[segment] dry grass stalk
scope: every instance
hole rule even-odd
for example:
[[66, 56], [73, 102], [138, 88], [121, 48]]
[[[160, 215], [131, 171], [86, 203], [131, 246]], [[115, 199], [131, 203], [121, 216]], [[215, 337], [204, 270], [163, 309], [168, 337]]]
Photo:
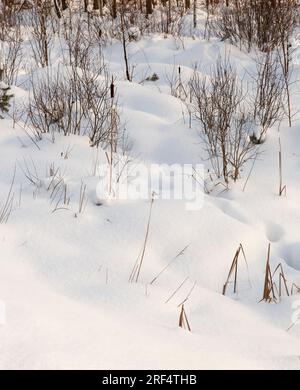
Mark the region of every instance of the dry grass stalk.
[[263, 296], [262, 301], [265, 301], [269, 303], [276, 301], [276, 298], [274, 289], [274, 285], [270, 266], [270, 256], [271, 244], [268, 245], [268, 250], [266, 268], [264, 285]]
[[[25, 124], [22, 124], [15, 119], [17, 118], [15, 118], [8, 113], [6, 113], [13, 121], [14, 129], [16, 124], [23, 130], [30, 140], [38, 150], [41, 150], [37, 142], [41, 139], [37, 136], [36, 137], [35, 131], [36, 130], [32, 129]], [[33, 136], [31, 136], [27, 129], [33, 133]], [[34, 139], [35, 137], [36, 139], [36, 140]]]
[[41, 181], [38, 174], [37, 169], [32, 159], [31, 160], [31, 166], [29, 165], [25, 159], [23, 159], [24, 167], [20, 164], [19, 165], [20, 168], [27, 180], [36, 187], [36, 189], [40, 188], [41, 186]]
[[108, 284], [109, 276], [109, 272], [108, 268], [106, 268], [105, 281], [106, 284]]
[[61, 168], [55, 168], [54, 163], [50, 165], [49, 172], [49, 176], [51, 179], [46, 189], [50, 196], [51, 204], [55, 204], [54, 209], [53, 207], [52, 213], [61, 210], [68, 210], [67, 206], [68, 206], [70, 202], [70, 198], [68, 195], [67, 186], [61, 173]]
[[248, 268], [247, 262], [244, 250], [242, 244], [240, 244], [237, 250], [233, 259], [229, 273], [226, 282], [223, 287], [223, 295], [226, 295], [227, 288], [230, 283], [232, 283], [231, 280], [233, 276], [233, 282], [234, 286], [233, 291], [235, 294], [237, 291], [238, 269], [238, 263], [240, 255], [241, 254], [242, 254], [247, 267]]
[[258, 156], [257, 154], [253, 160], [253, 162], [251, 168], [247, 177], [244, 185], [242, 191], [245, 192], [246, 187], [253, 171], [255, 164], [257, 160], [257, 156]]
[[70, 145], [68, 145], [68, 147], [62, 152], [61, 153], [61, 158], [65, 160], [69, 159], [71, 153], [73, 149], [74, 148]]
[[272, 280], [279, 271], [279, 289], [277, 289], [277, 286], [275, 282], [274, 285], [278, 291], [279, 300], [282, 296], [282, 285], [284, 285], [287, 296], [291, 296], [290, 295], [287, 284], [287, 280], [284, 273], [283, 268], [281, 262], [276, 268], [272, 276]]
[[8, 194], [2, 207], [0, 204], [0, 224], [5, 223], [7, 223], [11, 215], [13, 206], [14, 199], [13, 188], [15, 180], [16, 171], [16, 167], [15, 166], [14, 171], [13, 178], [12, 178]]
[[187, 329], [188, 331], [192, 331], [191, 330], [188, 319], [187, 318], [186, 313], [184, 307], [184, 305], [182, 305], [179, 319], [179, 327], [184, 328], [182, 329]]
[[279, 137], [279, 196], [282, 196], [284, 193], [286, 196], [286, 185], [283, 185], [283, 181], [282, 166], [282, 154], [281, 141]]
[[166, 303], [168, 303], [177, 293], [182, 287], [189, 279], [189, 277], [186, 277], [183, 281], [176, 289], [171, 295], [165, 302]]
[[18, 206], [20, 209], [22, 201], [22, 197], [23, 189], [22, 184], [21, 182], [19, 190], [19, 195]]
[[[278, 302], [282, 298], [283, 294], [283, 286], [287, 296], [292, 295], [295, 289], [298, 288], [294, 283], [292, 287], [291, 292], [289, 292], [288, 283], [287, 279], [285, 276], [282, 264], [278, 264], [273, 273], [271, 272], [270, 261], [270, 250], [271, 246], [269, 243], [268, 250], [265, 279], [264, 286], [263, 297], [261, 301], [264, 301], [269, 303], [274, 302]], [[278, 286], [274, 280], [276, 275], [278, 275]], [[300, 293], [300, 288], [299, 291]]]
[[196, 286], [197, 282], [195, 281], [192, 287], [186, 297], [178, 306], [179, 307], [183, 305], [187, 302], [190, 297]]
[[87, 186], [82, 182], [81, 184], [79, 200], [79, 204], [78, 213], [80, 214], [84, 212], [87, 202], [86, 196], [86, 192]]
[[176, 87], [176, 93], [178, 98], [185, 102], [188, 97], [188, 94], [185, 87], [184, 86], [182, 82], [181, 73], [181, 68], [179, 65], [178, 70], [178, 83]]
[[63, 180], [60, 183], [59, 181], [59, 186], [56, 193], [55, 193], [51, 202], [51, 203], [57, 198], [56, 195], [58, 195], [58, 199], [52, 212], [53, 213], [60, 210], [68, 210], [70, 209], [66, 206], [69, 206], [70, 201], [70, 197], [68, 195], [67, 188], [67, 184], [65, 184]]
[[149, 214], [146, 231], [145, 237], [141, 253], [138, 257], [135, 263], [129, 278], [129, 282], [131, 283], [135, 282], [137, 283], [139, 279], [141, 269], [144, 259], [147, 245], [150, 227], [151, 219], [152, 215], [152, 211], [154, 200], [154, 194], [152, 194], [152, 196], [150, 206]]
[[155, 276], [150, 283], [150, 285], [153, 285], [157, 280], [170, 266], [175, 260], [181, 256], [183, 256], [185, 252], [189, 246], [189, 245], [185, 246], [169, 263]]
[[300, 287], [298, 287], [294, 282], [291, 287], [291, 295], [300, 293]]

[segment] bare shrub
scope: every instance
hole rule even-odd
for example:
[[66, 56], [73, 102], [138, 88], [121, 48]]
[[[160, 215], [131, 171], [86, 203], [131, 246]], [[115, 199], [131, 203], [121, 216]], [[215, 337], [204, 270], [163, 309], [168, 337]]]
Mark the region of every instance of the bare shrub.
[[229, 176], [236, 182], [240, 177], [243, 167], [247, 161], [255, 158], [258, 152], [256, 146], [252, 144], [251, 136], [250, 136], [253, 132], [253, 118], [251, 114], [247, 111], [245, 107], [241, 105], [238, 109], [232, 122], [230, 130], [228, 133], [228, 160], [230, 168], [230, 172]]
[[278, 56], [281, 67], [283, 77], [286, 96], [286, 115], [288, 119], [290, 128], [292, 125], [292, 120], [291, 97], [290, 88], [292, 75], [293, 71], [292, 61], [292, 57], [293, 51], [292, 46], [290, 43], [290, 37], [286, 34], [284, 29], [281, 34], [281, 42], [280, 46], [278, 50]]
[[235, 71], [230, 64], [227, 58], [223, 59], [219, 58], [215, 66], [212, 67], [210, 77], [201, 78], [196, 72], [191, 82], [191, 86], [194, 98], [196, 118], [199, 122], [201, 126], [201, 136], [205, 144], [209, 159], [213, 169], [218, 178], [222, 177], [227, 185], [231, 177], [235, 182], [239, 177], [242, 167], [247, 161], [255, 156], [256, 148], [252, 143], [250, 139], [250, 135], [252, 131], [252, 119], [250, 114], [246, 110], [244, 102], [245, 98], [241, 83], [238, 79]]
[[36, 0], [33, 7], [28, 15], [29, 18], [27, 22], [31, 35], [30, 43], [34, 59], [37, 66], [45, 67], [49, 65], [50, 59], [50, 50], [52, 45], [54, 32], [52, 27], [51, 18], [51, 11], [52, 5], [50, 1], [46, 0], [45, 2], [41, 3]]
[[65, 59], [65, 63], [71, 65], [82, 68], [93, 62], [97, 64], [100, 68], [103, 68], [102, 48], [103, 42], [102, 32], [104, 29], [104, 24], [101, 18], [96, 16], [92, 18], [88, 17], [84, 14], [73, 12], [70, 11], [69, 17], [64, 19], [62, 28], [63, 36], [62, 46], [63, 52], [67, 51], [67, 59]]
[[267, 53], [256, 60], [257, 75], [255, 76], [253, 105], [254, 111], [254, 118], [260, 129], [258, 135], [253, 135], [253, 141], [258, 143], [262, 142], [269, 128], [274, 125], [282, 119], [283, 113], [284, 84], [284, 80], [282, 75], [280, 63], [277, 56], [271, 53]]
[[68, 61], [69, 65], [73, 64], [77, 67], [82, 67], [82, 61], [84, 61], [84, 58], [89, 52], [90, 43], [84, 33], [85, 29], [85, 25], [86, 21], [82, 19], [81, 14], [77, 15], [70, 14], [70, 16], [68, 19], [64, 20], [63, 29], [64, 43], [67, 49], [68, 55]]
[[97, 146], [107, 140], [109, 131], [111, 107], [109, 93], [109, 84], [107, 76], [99, 80], [98, 76], [86, 69], [80, 70], [75, 67], [69, 68], [51, 72], [47, 69], [45, 73], [41, 75], [36, 75], [31, 78], [31, 89], [27, 106], [27, 114], [28, 118], [27, 122], [41, 133], [49, 133], [53, 134], [56, 132], [66, 135], [72, 134], [79, 135], [89, 135], [91, 146]]
[[8, 12], [0, 9], [0, 29], [2, 30], [0, 33], [0, 81], [3, 81], [9, 85], [14, 84], [16, 80], [20, 66], [21, 62], [21, 48], [22, 40], [20, 24], [20, 18], [15, 14], [6, 14]]
[[298, 4], [297, 0], [238, 0], [228, 2], [227, 6], [220, 5], [219, 9], [219, 16], [212, 22], [213, 28], [217, 35], [223, 40], [227, 39], [233, 44], [241, 46], [245, 46], [249, 50], [254, 47], [266, 52], [273, 49], [279, 45], [281, 41], [281, 32], [283, 27], [287, 36], [296, 27], [298, 20]]

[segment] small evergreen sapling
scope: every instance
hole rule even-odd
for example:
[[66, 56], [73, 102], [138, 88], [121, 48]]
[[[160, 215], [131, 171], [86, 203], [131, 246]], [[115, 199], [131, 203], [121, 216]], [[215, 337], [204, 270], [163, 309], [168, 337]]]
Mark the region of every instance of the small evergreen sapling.
[[159, 80], [159, 76], [155, 73], [154, 73], [150, 76], [149, 76], [144, 80], [149, 81], [150, 81], [154, 82], [158, 80]]
[[[10, 87], [9, 87], [5, 84], [3, 82], [1, 83], [0, 84], [0, 112], [5, 113], [9, 111], [10, 103], [10, 99], [14, 96], [11, 94], [9, 94]], [[3, 119], [3, 116], [0, 115], [0, 119]]]

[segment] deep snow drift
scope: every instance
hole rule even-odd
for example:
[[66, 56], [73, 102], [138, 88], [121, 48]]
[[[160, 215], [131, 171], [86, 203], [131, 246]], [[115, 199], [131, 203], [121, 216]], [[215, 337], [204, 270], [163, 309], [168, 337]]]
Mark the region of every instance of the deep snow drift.
[[[15, 165], [17, 169], [14, 187], [15, 199], [13, 212], [7, 224], [0, 224], [0, 299], [7, 309], [0, 328], [0, 368], [13, 369], [91, 368], [96, 369], [202, 369], [207, 368], [300, 369], [300, 324], [290, 329], [300, 296], [285, 297], [277, 304], [258, 303], [262, 297], [268, 243], [271, 243], [271, 268], [281, 262], [289, 282], [300, 286], [299, 196], [300, 190], [300, 141], [299, 124], [297, 116], [291, 129], [284, 122], [281, 128], [284, 183], [287, 187], [287, 196], [278, 197], [278, 128], [270, 130], [244, 192], [244, 186], [251, 164], [247, 166], [242, 178], [226, 192], [220, 188], [212, 194], [204, 196], [204, 205], [200, 210], [188, 211], [182, 201], [154, 200], [149, 236], [139, 283], [127, 283], [130, 273], [143, 244], [150, 204], [149, 200], [107, 202], [100, 206], [95, 202], [98, 177], [94, 175], [95, 160], [105, 161], [105, 153], [89, 147], [87, 137], [57, 135], [53, 144], [50, 136], [44, 136], [37, 148], [19, 126], [7, 116], [0, 124], [0, 200], [4, 200], [9, 189]], [[230, 51], [232, 60], [240, 73], [253, 68], [251, 56], [216, 40], [206, 41], [199, 38], [182, 38], [184, 45], [180, 45], [171, 37], [165, 38], [157, 35], [129, 44], [130, 60], [135, 66], [133, 83], [125, 82], [121, 44], [115, 43], [105, 48], [105, 57], [116, 78], [123, 120], [133, 144], [132, 155], [140, 161], [147, 163], [202, 163], [202, 147], [195, 123], [190, 130], [181, 100], [169, 95], [166, 77], [177, 64], [182, 67], [182, 77], [190, 77], [196, 62], [204, 74], [219, 54]], [[47, 190], [49, 168], [51, 164], [59, 168], [69, 189], [71, 200], [68, 208], [55, 211]], [[241, 242], [248, 261], [250, 285], [244, 263], [240, 265], [238, 294], [224, 297], [222, 291], [235, 251]], [[179, 305], [193, 289], [185, 307], [192, 333], [178, 327]], [[25, 163], [36, 172], [42, 184], [38, 190], [29, 183], [21, 169]], [[78, 198], [82, 180], [87, 186], [87, 205], [84, 213], [78, 215]], [[28, 94], [24, 85], [11, 88], [17, 101]], [[183, 252], [151, 286], [152, 279], [184, 248]], [[296, 83], [293, 87], [293, 104], [296, 109], [300, 102]], [[159, 76], [159, 80], [140, 82], [154, 73]], [[295, 78], [299, 73], [300, 67], [295, 64]], [[172, 296], [184, 280], [183, 286]]]

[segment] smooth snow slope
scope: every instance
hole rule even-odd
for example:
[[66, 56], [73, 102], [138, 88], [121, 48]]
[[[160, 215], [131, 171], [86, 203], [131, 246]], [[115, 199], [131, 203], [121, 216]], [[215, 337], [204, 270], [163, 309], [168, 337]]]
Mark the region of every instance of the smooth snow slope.
[[[286, 197], [278, 198], [278, 129], [271, 130], [244, 193], [242, 191], [250, 166], [244, 176], [229, 192], [205, 196], [204, 207], [198, 211], [187, 211], [184, 202], [155, 200], [147, 248], [139, 284], [128, 284], [128, 277], [143, 244], [149, 209], [149, 201], [115, 201], [99, 206], [94, 202], [98, 178], [92, 175], [97, 152], [89, 147], [87, 137], [57, 136], [54, 144], [47, 135], [39, 144], [39, 151], [19, 126], [13, 129], [11, 119], [0, 120], [0, 200], [4, 199], [8, 191], [15, 164], [17, 168], [15, 184], [15, 208], [9, 223], [0, 227], [0, 298], [6, 305], [6, 323], [0, 326], [0, 369], [60, 369], [64, 368], [99, 369], [173, 369], [177, 368], [196, 369], [300, 369], [300, 325], [287, 332], [292, 320], [292, 305], [300, 296], [285, 298], [278, 304], [259, 303], [262, 296], [267, 247], [272, 242], [271, 262], [273, 267], [282, 261], [288, 281], [300, 285], [300, 247], [299, 232], [300, 210], [300, 128], [296, 117], [292, 130], [283, 125], [281, 131]], [[123, 81], [124, 69], [120, 43], [107, 47], [105, 54], [111, 69], [119, 80], [117, 84], [123, 119], [133, 143], [132, 153], [140, 161], [151, 163], [201, 163], [202, 147], [196, 129], [190, 129], [183, 118], [181, 101], [169, 95], [165, 74], [172, 71], [174, 63], [182, 66], [183, 77], [189, 78], [196, 62], [203, 73], [208, 73], [210, 64], [216, 60], [218, 53], [230, 50], [232, 59], [241, 73], [254, 68], [250, 56], [216, 41], [207, 42], [200, 39], [184, 38], [184, 47], [179, 47], [173, 39], [156, 36], [130, 44], [130, 62], [136, 64], [133, 84]], [[46, 187], [48, 182], [47, 169], [53, 163], [60, 168], [72, 195], [69, 210], [54, 211]], [[235, 252], [240, 242], [244, 246], [248, 262], [251, 284], [250, 288], [247, 274], [241, 265], [238, 295], [226, 297], [220, 295]], [[190, 333], [178, 327], [179, 305], [196, 281], [196, 287], [186, 305], [186, 312], [192, 329]], [[30, 167], [33, 163], [41, 181], [40, 191], [35, 192], [20, 169], [25, 160]], [[85, 213], [76, 217], [81, 180], [87, 184], [88, 203]], [[186, 250], [151, 287], [148, 282], [186, 246]], [[160, 79], [154, 83], [140, 81], [156, 72]], [[168, 299], [187, 276], [189, 278], [180, 291], [167, 303]], [[16, 87], [13, 91], [17, 99], [27, 95], [25, 90]], [[294, 106], [300, 103], [295, 84]], [[69, 159], [63, 159], [60, 154], [70, 149]], [[105, 161], [104, 152], [99, 151], [99, 161]], [[22, 184], [22, 197], [17, 196]]]

